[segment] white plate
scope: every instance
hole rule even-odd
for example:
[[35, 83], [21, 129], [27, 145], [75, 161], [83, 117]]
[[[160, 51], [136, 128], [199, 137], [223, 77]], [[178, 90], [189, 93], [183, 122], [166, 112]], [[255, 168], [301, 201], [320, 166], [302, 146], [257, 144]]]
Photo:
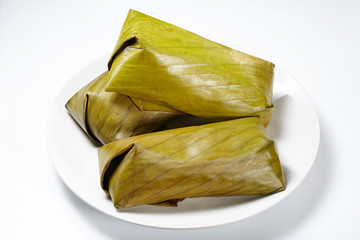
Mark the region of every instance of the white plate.
[[50, 156], [57, 171], [64, 182], [78, 197], [93, 207], [116, 218], [142, 225], [162, 228], [179, 229], [199, 228], [220, 225], [245, 219], [261, 212], [273, 206], [294, 191], [310, 170], [316, 157], [319, 141], [320, 131], [318, 119], [313, 106], [306, 94], [293, 77], [283, 70], [277, 67], [275, 71], [274, 98], [275, 111], [268, 129], [270, 137], [276, 141], [278, 153], [283, 166], [286, 183], [286, 191], [263, 197], [223, 197], [187, 199], [179, 204], [177, 208], [145, 205], [121, 210], [116, 210], [101, 188], [100, 185], [97, 152], [96, 146], [89, 140], [87, 136], [73, 120], [67, 112], [64, 106], [68, 99], [77, 91], [87, 83], [105, 70], [107, 57], [104, 57], [90, 64], [70, 80], [61, 91], [54, 104], [49, 114], [47, 129], [47, 140]]

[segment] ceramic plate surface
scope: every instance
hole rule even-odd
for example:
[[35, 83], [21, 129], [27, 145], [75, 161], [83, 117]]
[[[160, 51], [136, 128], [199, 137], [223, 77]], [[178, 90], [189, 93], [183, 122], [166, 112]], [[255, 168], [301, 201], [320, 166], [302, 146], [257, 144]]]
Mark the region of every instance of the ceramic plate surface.
[[255, 215], [273, 206], [294, 191], [308, 173], [315, 160], [319, 143], [320, 131], [317, 115], [311, 102], [304, 91], [293, 77], [279, 67], [275, 67], [274, 98], [273, 102], [275, 109], [272, 119], [268, 128], [269, 135], [276, 143], [277, 150], [283, 167], [286, 184], [286, 191], [262, 197], [216, 197], [187, 199], [180, 203], [178, 207], [164, 207], [147, 205], [124, 209], [116, 210], [101, 188], [100, 183], [98, 164], [97, 147], [87, 136], [69, 115], [64, 107], [66, 102], [76, 92], [86, 84], [106, 70], [108, 56], [99, 59], [90, 64], [72, 78], [60, 92], [49, 114], [47, 126], [47, 139], [48, 149], [55, 168], [64, 182], [79, 198], [98, 210], [119, 219], [141, 225], [161, 228], [178, 229], [189, 229], [215, 226], [242, 220]]

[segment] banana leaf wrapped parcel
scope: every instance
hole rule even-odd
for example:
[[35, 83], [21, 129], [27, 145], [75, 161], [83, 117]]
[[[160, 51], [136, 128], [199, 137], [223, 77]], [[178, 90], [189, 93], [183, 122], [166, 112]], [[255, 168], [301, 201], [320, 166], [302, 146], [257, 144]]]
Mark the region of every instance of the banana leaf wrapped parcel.
[[249, 117], [215, 123], [156, 132], [131, 137], [110, 143], [99, 148], [99, 153], [101, 185], [104, 191], [109, 194], [116, 208], [125, 208], [145, 204], [152, 204], [170, 200], [199, 197], [268, 194], [284, 190], [284, 182], [281, 165], [272, 140], [268, 139], [265, 129], [258, 117]]
[[138, 108], [127, 96], [104, 91], [108, 75], [108, 71], [106, 71], [91, 82], [85, 86], [72, 96], [70, 100], [65, 105], [68, 111], [73, 118], [89, 136], [93, 141], [105, 144], [120, 139], [153, 131], [170, 121], [176, 114], [169, 112], [141, 112]]
[[[155, 111], [162, 108], [172, 109], [176, 112], [181, 112], [215, 122], [243, 117], [259, 116], [262, 122], [266, 126], [270, 120], [273, 108], [272, 99], [274, 64], [214, 42], [188, 31], [165, 22], [130, 9], [117, 43], [108, 64], [109, 76], [106, 91], [115, 92], [130, 96], [140, 109], [144, 110]], [[151, 104], [142, 104], [142, 100], [153, 103]]]

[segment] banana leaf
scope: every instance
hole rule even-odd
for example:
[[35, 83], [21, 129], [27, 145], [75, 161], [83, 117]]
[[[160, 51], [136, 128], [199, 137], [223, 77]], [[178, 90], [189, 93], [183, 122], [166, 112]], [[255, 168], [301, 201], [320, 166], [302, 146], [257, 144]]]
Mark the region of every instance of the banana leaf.
[[71, 98], [65, 105], [68, 111], [73, 118], [89, 136], [93, 141], [105, 144], [117, 140], [131, 136], [150, 132], [160, 127], [172, 119], [175, 115], [175, 113], [162, 111], [163, 112], [142, 112], [137, 107], [127, 96], [114, 93], [106, 92], [105, 87], [108, 75], [108, 70], [81, 89], [76, 93]]
[[[108, 63], [109, 75], [106, 91], [111, 91], [137, 98], [135, 102], [141, 110], [156, 110], [162, 106], [175, 111], [185, 113], [212, 121], [220, 121], [250, 116], [260, 116], [265, 127], [270, 120], [273, 108], [272, 99], [274, 64], [214, 42], [186, 30], [133, 10], [130, 10], [123, 26], [116, 46]], [[154, 103], [149, 106], [141, 105], [141, 100]]]
[[151, 133], [135, 136], [110, 143], [99, 148], [99, 162], [102, 188], [111, 198], [116, 208], [125, 208], [134, 206], [188, 198], [218, 196], [249, 195], [269, 194], [284, 190], [285, 186], [280, 162], [273, 141], [268, 139], [265, 130], [258, 117], [249, 117], [198, 126], [187, 127]]

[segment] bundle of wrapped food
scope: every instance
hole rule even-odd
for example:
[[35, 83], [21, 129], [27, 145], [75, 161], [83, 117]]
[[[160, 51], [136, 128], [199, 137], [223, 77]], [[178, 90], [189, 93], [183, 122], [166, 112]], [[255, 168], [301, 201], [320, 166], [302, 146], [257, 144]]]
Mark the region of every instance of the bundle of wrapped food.
[[160, 127], [173, 118], [176, 114], [169, 112], [161, 111], [141, 112], [128, 96], [105, 91], [105, 87], [107, 80], [108, 72], [105, 72], [77, 92], [65, 105], [70, 114], [88, 135], [92, 140], [105, 144], [124, 138], [153, 131]]
[[[265, 128], [270, 121], [273, 109], [272, 103], [274, 64], [216, 43], [183, 29], [130, 9], [122, 29], [117, 43], [108, 63], [108, 70], [76, 93], [66, 104], [69, 113], [91, 138], [103, 144], [99, 149], [99, 155], [101, 187], [111, 198], [116, 208], [123, 208], [146, 204], [154, 204], [176, 206], [178, 201], [186, 198], [220, 196], [249, 195], [264, 195], [284, 190], [285, 186], [281, 165], [274, 142], [268, 138]], [[179, 114], [198, 117], [213, 122], [199, 126], [184, 127], [167, 130], [158, 130]]]

